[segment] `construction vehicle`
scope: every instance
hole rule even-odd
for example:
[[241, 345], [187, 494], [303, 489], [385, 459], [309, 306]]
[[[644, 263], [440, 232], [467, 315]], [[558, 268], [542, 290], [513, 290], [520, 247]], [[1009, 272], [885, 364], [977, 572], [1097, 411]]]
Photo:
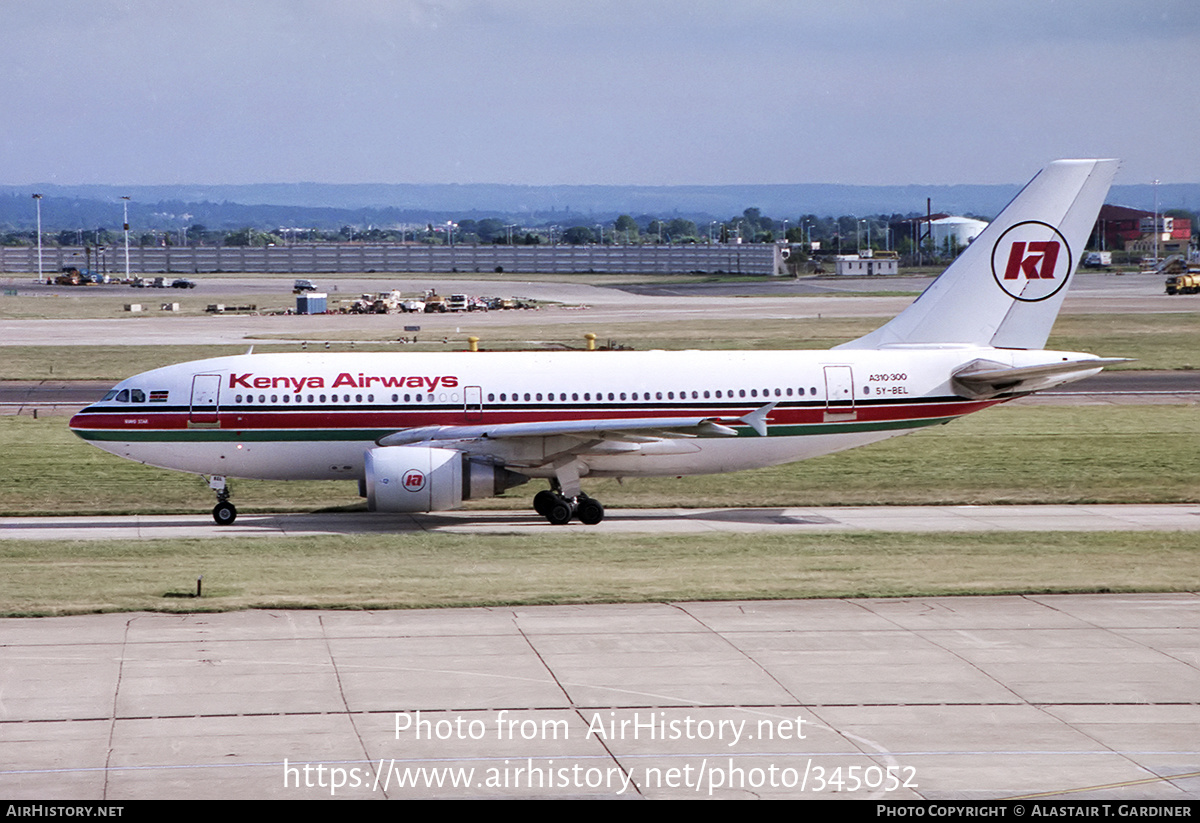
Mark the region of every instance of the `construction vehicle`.
[[443, 313], [447, 311], [446, 301], [444, 297], [438, 295], [435, 290], [431, 289], [425, 292], [423, 301], [425, 304], [424, 313]]

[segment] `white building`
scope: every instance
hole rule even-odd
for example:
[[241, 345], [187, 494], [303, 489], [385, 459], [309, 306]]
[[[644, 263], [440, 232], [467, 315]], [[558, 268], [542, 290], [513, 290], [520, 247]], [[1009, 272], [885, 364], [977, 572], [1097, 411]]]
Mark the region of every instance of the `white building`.
[[931, 221], [932, 235], [935, 248], [942, 249], [948, 246], [952, 248], [962, 248], [970, 244], [987, 226], [987, 222], [964, 217], [951, 216]]
[[865, 255], [861, 256], [853, 255], [839, 255], [835, 261], [835, 274], [840, 275], [861, 276], [884, 275], [894, 275], [898, 273], [898, 259], [892, 255], [877, 257]]

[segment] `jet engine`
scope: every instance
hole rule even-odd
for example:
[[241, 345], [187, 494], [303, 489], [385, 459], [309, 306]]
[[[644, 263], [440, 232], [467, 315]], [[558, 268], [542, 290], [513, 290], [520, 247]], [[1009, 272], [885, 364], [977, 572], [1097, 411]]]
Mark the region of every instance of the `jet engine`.
[[369, 511], [426, 512], [457, 508], [465, 500], [497, 496], [507, 489], [527, 482], [529, 478], [492, 463], [472, 458], [465, 453], [450, 449], [413, 446], [391, 446], [369, 449], [365, 454], [365, 488]]

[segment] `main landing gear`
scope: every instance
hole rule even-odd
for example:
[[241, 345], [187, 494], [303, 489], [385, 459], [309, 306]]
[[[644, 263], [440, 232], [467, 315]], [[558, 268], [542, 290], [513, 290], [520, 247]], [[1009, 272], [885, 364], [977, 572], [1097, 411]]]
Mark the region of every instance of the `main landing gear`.
[[536, 512], [547, 519], [552, 525], [565, 525], [575, 516], [582, 524], [591, 525], [599, 524], [604, 516], [604, 509], [600, 502], [581, 493], [573, 499], [556, 490], [544, 490], [534, 495], [533, 506]]
[[209, 483], [210, 488], [215, 489], [218, 502], [212, 511], [215, 523], [222, 526], [231, 525], [235, 521], [237, 514], [236, 506], [229, 502], [230, 493], [224, 476], [212, 476]]

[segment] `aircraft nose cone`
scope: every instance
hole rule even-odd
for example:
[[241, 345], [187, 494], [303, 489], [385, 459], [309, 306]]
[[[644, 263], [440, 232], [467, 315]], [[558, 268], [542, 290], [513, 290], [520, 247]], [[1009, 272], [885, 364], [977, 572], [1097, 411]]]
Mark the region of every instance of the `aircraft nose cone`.
[[71, 430], [77, 434], [79, 434], [81, 430], [87, 428], [86, 423], [86, 416], [83, 412], [87, 409], [76, 414], [71, 417], [68, 425]]

